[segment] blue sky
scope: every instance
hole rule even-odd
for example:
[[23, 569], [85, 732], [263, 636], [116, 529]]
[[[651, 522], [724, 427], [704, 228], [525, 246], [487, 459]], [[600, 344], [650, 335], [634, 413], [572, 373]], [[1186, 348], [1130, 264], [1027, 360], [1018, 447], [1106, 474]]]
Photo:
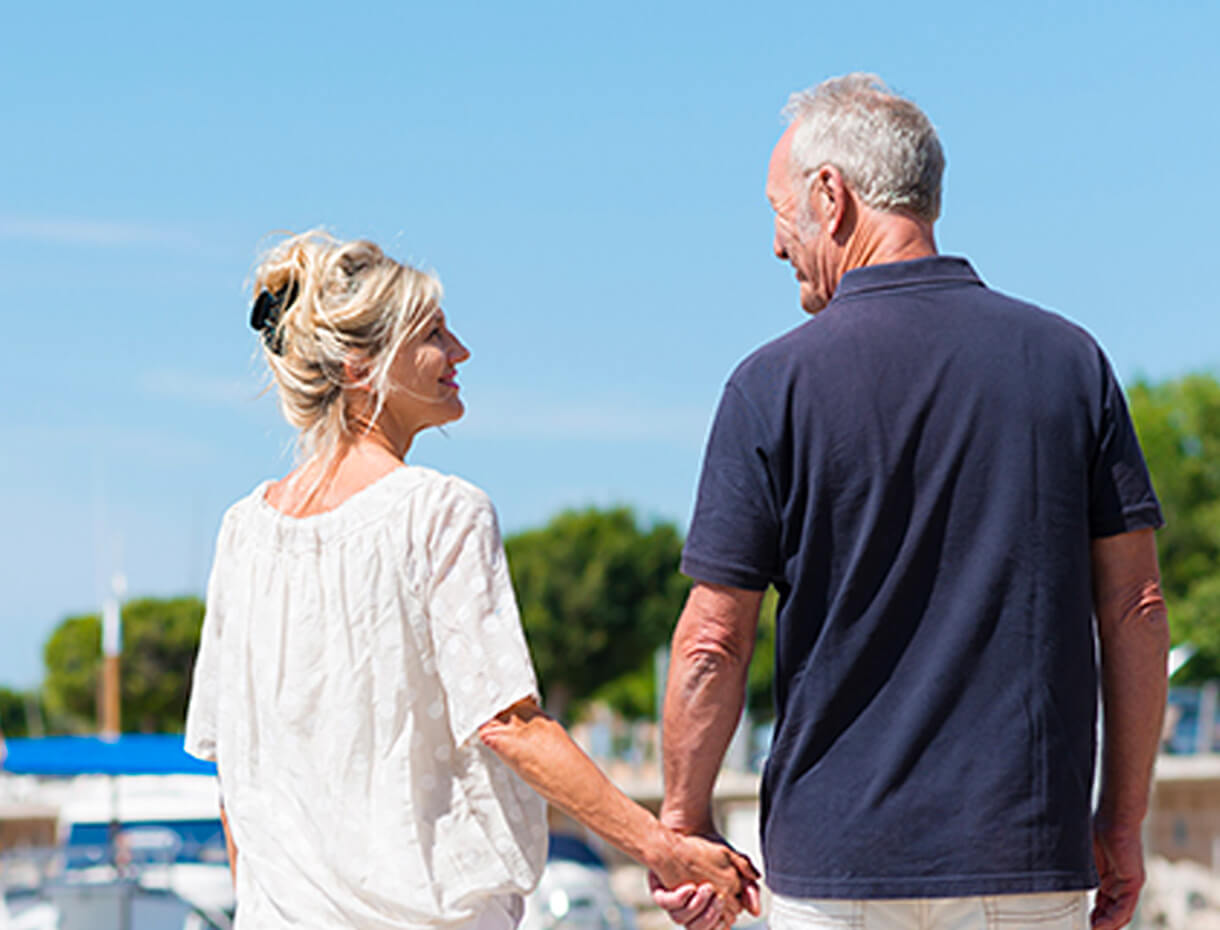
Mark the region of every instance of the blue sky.
[[359, 4], [20, 4], [6, 11], [0, 37], [0, 307], [9, 344], [0, 461], [0, 683], [30, 687], [42, 678], [41, 645], [59, 619], [98, 608], [104, 579], [121, 564], [133, 596], [201, 591], [222, 510], [259, 481], [289, 468], [291, 436], [261, 388], [245, 283], [267, 233], [323, 225], [342, 237], [370, 236], [397, 257], [435, 269], [446, 286], [448, 318], [474, 352], [461, 376], [469, 413], [458, 425], [419, 439], [408, 460], [464, 475], [492, 494], [507, 532], [539, 524], [563, 507], [628, 502], [644, 516], [686, 522], [708, 419], [727, 371], [751, 348], [802, 320], [791, 272], [773, 258], [763, 175], [788, 93], [849, 70], [874, 70], [931, 114], [949, 158], [940, 249], [968, 256], [989, 284], [1060, 311], [1094, 332], [1127, 382], [1220, 367], [1216, 302], [1205, 282], [1218, 243], [1220, 132], [1215, 96], [1220, 5], [1170, 2], [785, 4], [765, 12], [719, 3], [373, 3]]

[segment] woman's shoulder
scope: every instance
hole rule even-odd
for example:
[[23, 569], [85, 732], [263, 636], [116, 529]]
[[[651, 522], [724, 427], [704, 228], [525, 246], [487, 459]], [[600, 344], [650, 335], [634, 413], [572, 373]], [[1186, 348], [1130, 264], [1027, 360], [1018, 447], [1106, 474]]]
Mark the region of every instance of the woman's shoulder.
[[490, 497], [483, 489], [468, 480], [457, 475], [440, 472], [423, 466], [412, 466], [425, 474], [423, 480], [428, 481], [437, 492], [456, 501], [481, 506], [490, 506]]
[[230, 505], [224, 512], [221, 522], [222, 531], [226, 528], [232, 527], [246, 520], [266, 506], [266, 496], [269, 489], [275, 483], [273, 479], [263, 479], [253, 489]]
[[408, 466], [408, 470], [414, 473], [415, 482], [425, 493], [421, 496], [429, 508], [449, 519], [462, 514], [487, 514], [495, 517], [495, 509], [490, 497], [482, 488], [459, 476], [445, 473], [423, 466]]

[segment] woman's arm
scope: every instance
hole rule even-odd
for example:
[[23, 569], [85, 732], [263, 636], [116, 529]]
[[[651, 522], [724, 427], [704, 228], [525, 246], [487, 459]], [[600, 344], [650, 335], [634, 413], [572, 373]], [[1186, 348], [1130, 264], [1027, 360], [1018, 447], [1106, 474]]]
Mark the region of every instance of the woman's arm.
[[223, 803], [220, 805], [220, 817], [224, 833], [227, 856], [232, 879], [235, 889], [236, 887], [236, 874], [238, 850], [234, 841]]
[[560, 724], [545, 714], [532, 699], [519, 702], [479, 728], [479, 737], [544, 798], [655, 873], [664, 885], [670, 888], [688, 882], [712, 883], [733, 918], [744, 906], [757, 915], [757, 894], [746, 892], [759, 876], [748, 858], [726, 846], [693, 836], [684, 836], [660, 824], [652, 814], [622, 793], [572, 740]]

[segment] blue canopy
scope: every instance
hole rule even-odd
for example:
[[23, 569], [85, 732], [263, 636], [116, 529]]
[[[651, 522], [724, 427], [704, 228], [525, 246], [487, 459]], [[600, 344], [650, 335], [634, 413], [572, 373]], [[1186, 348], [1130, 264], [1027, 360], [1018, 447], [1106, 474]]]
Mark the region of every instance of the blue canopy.
[[54, 775], [103, 774], [118, 775], [161, 774], [216, 774], [215, 763], [200, 761], [184, 752], [184, 736], [169, 734], [127, 734], [111, 740], [94, 737], [68, 736], [6, 740], [7, 754], [0, 767], [13, 774]]

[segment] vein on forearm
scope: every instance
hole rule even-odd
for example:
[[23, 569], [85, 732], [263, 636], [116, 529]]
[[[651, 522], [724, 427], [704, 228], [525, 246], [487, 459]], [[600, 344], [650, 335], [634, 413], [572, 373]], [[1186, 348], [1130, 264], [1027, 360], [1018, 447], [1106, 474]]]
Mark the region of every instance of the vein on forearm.
[[740, 632], [721, 618], [707, 616], [698, 627], [693, 624], [679, 631], [675, 637], [673, 663], [685, 673], [676, 682], [682, 689], [681, 697], [688, 701], [697, 701], [707, 690], [716, 693], [724, 686], [740, 680], [743, 684], [753, 649], [753, 641], [745, 642]]
[[752, 652], [761, 593], [707, 585], [696, 585], [678, 622], [671, 650], [671, 666], [664, 707], [663, 737], [666, 790], [664, 820], [685, 830], [710, 829], [710, 797], [714, 780], [743, 708], [746, 676]]

